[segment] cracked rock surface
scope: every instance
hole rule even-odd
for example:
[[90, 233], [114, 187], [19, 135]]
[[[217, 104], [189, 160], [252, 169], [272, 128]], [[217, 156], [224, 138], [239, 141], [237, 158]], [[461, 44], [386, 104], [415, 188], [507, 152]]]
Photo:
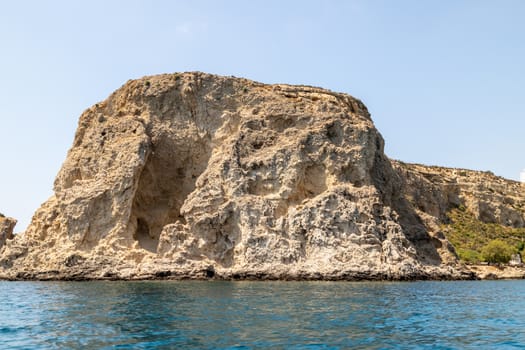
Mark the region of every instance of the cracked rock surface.
[[13, 231], [15, 226], [17, 222], [15, 219], [3, 216], [3, 215], [4, 214], [0, 215], [0, 249], [3, 247], [7, 240], [10, 240], [14, 238]]

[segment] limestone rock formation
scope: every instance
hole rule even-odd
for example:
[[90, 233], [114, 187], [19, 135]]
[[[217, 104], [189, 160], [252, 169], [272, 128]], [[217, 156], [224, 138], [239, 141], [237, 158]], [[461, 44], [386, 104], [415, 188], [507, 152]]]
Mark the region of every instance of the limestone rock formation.
[[[205, 278], [372, 279], [471, 278], [457, 263], [453, 249], [438, 228], [420, 214], [440, 216], [442, 212], [441, 204], [411, 203], [406, 196], [405, 182], [383, 153], [383, 139], [375, 128], [364, 103], [348, 95], [308, 86], [267, 85], [243, 79], [198, 73], [153, 76], [129, 81], [106, 100], [86, 110], [81, 116], [73, 144], [54, 183], [54, 194], [35, 214], [27, 231], [11, 240], [0, 250], [0, 278], [72, 279], [97, 278]], [[444, 201], [456, 200], [451, 192]], [[422, 212], [417, 206], [430, 205]]]
[[16, 220], [12, 218], [6, 217], [2, 214], [0, 214], [0, 250], [4, 245], [6, 241], [6, 240], [10, 240], [13, 239], [13, 231], [15, 226], [17, 222]]
[[404, 195], [414, 208], [417, 214], [424, 222], [426, 227], [453, 242], [459, 257], [470, 264], [468, 268], [479, 278], [525, 278], [525, 267], [518, 262], [515, 267], [498, 267], [479, 265], [483, 248], [494, 239], [503, 240], [509, 247], [522, 255], [525, 238], [525, 184], [496, 176], [490, 172], [486, 172], [430, 166], [392, 161], [395, 170], [403, 181]]
[[490, 172], [486, 172], [405, 163], [398, 161], [392, 161], [395, 170], [403, 180], [404, 195], [413, 205], [420, 216], [428, 215], [440, 223], [447, 222], [447, 212], [452, 208], [464, 206], [466, 210], [473, 213], [478, 220], [485, 223], [492, 223], [517, 228], [525, 228], [525, 184], [496, 176]]

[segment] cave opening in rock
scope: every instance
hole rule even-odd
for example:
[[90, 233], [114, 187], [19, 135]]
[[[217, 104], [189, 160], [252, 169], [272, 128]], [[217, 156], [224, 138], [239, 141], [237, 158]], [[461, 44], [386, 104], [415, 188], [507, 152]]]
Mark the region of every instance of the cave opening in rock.
[[156, 252], [163, 227], [169, 224], [179, 222], [185, 225], [185, 220], [181, 212], [181, 208], [189, 194], [195, 189], [195, 182], [206, 168], [211, 152], [210, 142], [195, 135], [191, 135], [185, 138], [178, 137], [170, 133], [156, 138], [153, 144], [151, 152], [141, 173], [134, 199], [130, 219], [130, 225], [134, 231], [133, 237], [142, 248], [151, 252]]
[[134, 238], [138, 241], [140, 246], [148, 251], [155, 252], [157, 248], [158, 243], [158, 239], [150, 234], [150, 230], [147, 222], [141, 218], [137, 218], [136, 226], [137, 226]]

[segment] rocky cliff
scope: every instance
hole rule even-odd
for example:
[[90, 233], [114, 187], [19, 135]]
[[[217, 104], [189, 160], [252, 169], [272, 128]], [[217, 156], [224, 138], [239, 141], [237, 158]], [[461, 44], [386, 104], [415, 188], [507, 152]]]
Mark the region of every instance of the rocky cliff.
[[[486, 172], [430, 166], [393, 161], [394, 169], [403, 180], [404, 195], [428, 227], [448, 239], [454, 246], [461, 260], [473, 264], [479, 264], [482, 259], [481, 250], [491, 241], [496, 239], [505, 242], [515, 253], [524, 254], [525, 242], [525, 184], [495, 176], [490, 172]], [[505, 271], [490, 269], [492, 275], [504, 277], [525, 277], [525, 269], [508, 269], [510, 274]], [[486, 275], [479, 266], [470, 266], [481, 278]]]
[[[198, 73], [185, 73], [148, 77], [128, 82], [106, 100], [88, 109], [81, 115], [73, 145], [55, 181], [53, 196], [37, 210], [27, 231], [8, 240], [0, 252], [0, 278], [73, 279], [106, 278], [205, 278], [363, 279], [470, 278], [471, 274], [457, 262], [456, 256], [440, 225], [446, 218], [447, 208], [460, 203], [458, 191], [452, 186], [429, 180], [423, 171], [406, 171], [398, 162], [393, 165], [383, 152], [383, 139], [375, 128], [364, 103], [348, 95], [306, 86], [266, 85], [243, 79]], [[502, 207], [493, 220], [521, 220]], [[425, 192], [425, 198], [413, 191]]]
[[391, 161], [397, 173], [403, 180], [404, 195], [413, 205], [421, 216], [423, 212], [437, 219], [439, 223], [448, 223], [447, 215], [453, 209], [461, 207], [473, 214], [476, 219], [482, 222], [517, 228], [525, 228], [525, 185], [519, 182], [506, 179], [496, 176], [490, 172], [475, 171], [464, 169], [457, 169], [434, 166], [428, 166], [417, 164], [409, 164], [398, 161]]

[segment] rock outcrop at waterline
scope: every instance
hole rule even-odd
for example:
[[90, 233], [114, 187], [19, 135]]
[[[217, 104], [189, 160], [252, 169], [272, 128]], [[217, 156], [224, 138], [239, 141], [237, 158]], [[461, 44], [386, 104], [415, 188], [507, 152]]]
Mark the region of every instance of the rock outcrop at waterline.
[[519, 255], [513, 266], [490, 266], [479, 264], [483, 257], [483, 248], [496, 239], [505, 244], [517, 254], [524, 255], [525, 229], [525, 184], [495, 176], [492, 172], [429, 166], [392, 161], [395, 170], [403, 180], [404, 195], [428, 228], [443, 235], [453, 244], [460, 259], [470, 264], [468, 268], [479, 278], [525, 278], [525, 267], [519, 263]]
[[383, 139], [375, 128], [364, 103], [348, 95], [306, 86], [266, 85], [243, 79], [198, 73], [185, 73], [148, 77], [128, 82], [105, 101], [86, 110], [81, 116], [73, 145], [55, 181], [54, 194], [35, 214], [26, 232], [7, 242], [0, 252], [0, 278], [67, 279], [185, 277], [316, 279], [376, 279], [465, 278], [470, 276], [457, 265], [453, 248], [439, 231], [425, 225], [416, 208], [405, 196], [404, 182], [383, 153]]

